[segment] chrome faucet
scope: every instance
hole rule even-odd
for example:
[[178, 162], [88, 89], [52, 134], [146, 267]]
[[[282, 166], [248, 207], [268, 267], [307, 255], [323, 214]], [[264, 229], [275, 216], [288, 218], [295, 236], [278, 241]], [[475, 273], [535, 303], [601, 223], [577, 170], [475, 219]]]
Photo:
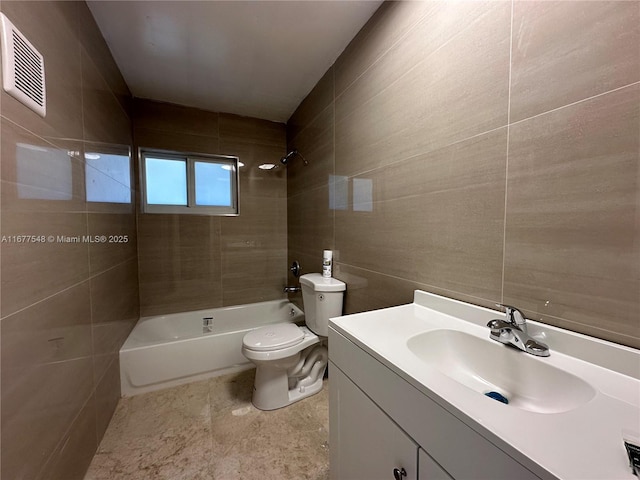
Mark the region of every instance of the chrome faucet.
[[527, 353], [537, 356], [541, 356], [545, 357], [550, 355], [549, 349], [547, 345], [532, 338], [527, 332], [527, 328], [526, 319], [523, 313], [515, 307], [501, 304], [496, 304], [496, 306], [504, 308], [506, 315], [506, 320], [498, 319], [494, 319], [487, 323], [487, 327], [491, 328], [490, 338], [497, 341], [505, 344], [514, 346]]
[[295, 293], [300, 291], [301, 289], [300, 287], [292, 286], [285, 286], [284, 288], [284, 292], [287, 293]]

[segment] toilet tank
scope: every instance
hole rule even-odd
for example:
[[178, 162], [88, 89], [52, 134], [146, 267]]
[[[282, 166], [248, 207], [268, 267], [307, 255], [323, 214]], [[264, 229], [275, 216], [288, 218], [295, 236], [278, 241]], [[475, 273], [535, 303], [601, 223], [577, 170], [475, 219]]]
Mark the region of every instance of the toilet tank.
[[329, 318], [340, 316], [342, 315], [344, 293], [347, 285], [343, 282], [334, 278], [325, 278], [319, 273], [311, 273], [300, 276], [300, 282], [302, 290], [305, 319], [306, 325], [316, 334], [322, 336], [328, 336], [328, 324]]

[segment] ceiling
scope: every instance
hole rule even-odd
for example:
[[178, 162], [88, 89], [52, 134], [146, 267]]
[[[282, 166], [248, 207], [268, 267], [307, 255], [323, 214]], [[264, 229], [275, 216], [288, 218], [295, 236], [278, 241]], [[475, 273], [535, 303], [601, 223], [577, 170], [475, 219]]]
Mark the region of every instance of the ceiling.
[[382, 2], [378, 1], [89, 1], [88, 5], [131, 91], [134, 96], [275, 121], [285, 122]]

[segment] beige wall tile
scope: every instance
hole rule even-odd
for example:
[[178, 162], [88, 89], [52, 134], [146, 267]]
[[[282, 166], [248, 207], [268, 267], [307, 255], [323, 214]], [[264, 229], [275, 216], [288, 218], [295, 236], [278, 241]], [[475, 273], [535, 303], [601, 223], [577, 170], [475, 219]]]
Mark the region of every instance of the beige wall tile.
[[309, 165], [305, 165], [302, 158], [296, 157], [285, 167], [288, 173], [287, 190], [288, 195], [292, 196], [301, 193], [307, 189], [327, 184], [329, 177], [334, 172], [334, 109], [332, 104], [324, 110], [295, 137], [289, 141], [289, 150], [297, 149]]
[[[305, 254], [311, 259], [317, 258], [321, 263], [323, 249], [334, 249], [334, 211], [329, 209], [329, 194], [327, 185], [319, 188], [309, 189], [298, 195], [288, 198], [287, 208], [288, 228], [288, 248], [300, 255]], [[317, 269], [313, 269], [305, 262], [303, 266], [306, 273], [321, 271], [319, 262]]]
[[94, 359], [94, 377], [97, 386], [110, 364], [116, 359], [120, 348], [135, 325], [139, 317], [138, 272], [137, 260], [133, 258], [91, 278], [91, 294], [92, 344]]
[[225, 155], [237, 156], [244, 165], [239, 171], [241, 211], [244, 204], [257, 201], [249, 198], [258, 196], [265, 197], [286, 197], [287, 191], [287, 184], [286, 169], [282, 167], [267, 171], [258, 168], [260, 164], [269, 163], [280, 165], [280, 158], [285, 155], [285, 147], [258, 144], [222, 139], [220, 143], [219, 151]]
[[[637, 347], [638, 324], [628, 317], [638, 309], [638, 171], [639, 139], [637, 85], [615, 92], [603, 93], [638, 81], [640, 4], [636, 2], [445, 2], [384, 4], [335, 63], [335, 167], [326, 183], [303, 168], [288, 169], [290, 190], [288, 200], [288, 261], [300, 260], [307, 271], [318, 270], [322, 248], [334, 247], [334, 275], [348, 282], [347, 311], [352, 313], [411, 301], [410, 290], [418, 288], [488, 307], [500, 299], [522, 306], [532, 318]], [[312, 115], [294, 115], [295, 125], [287, 131], [290, 149], [318, 115]], [[309, 105], [315, 97], [327, 98], [330, 69], [302, 104]], [[542, 115], [547, 110], [602, 94], [598, 99]], [[370, 203], [354, 201], [354, 187], [371, 193]], [[513, 122], [534, 114], [541, 116], [506, 127], [510, 102]], [[340, 193], [341, 200], [328, 209], [329, 191]], [[513, 60], [508, 59], [513, 25]], [[505, 227], [507, 236], [506, 258], [503, 253]], [[505, 192], [507, 164], [509, 196]], [[512, 96], [508, 96], [510, 73]]]
[[370, 211], [336, 210], [336, 249], [340, 251], [340, 262], [477, 297], [499, 300], [502, 277], [504, 198], [506, 155], [506, 129], [502, 129], [371, 173], [369, 178], [357, 177], [351, 181], [367, 181], [371, 183], [373, 202], [369, 205]]
[[90, 356], [59, 362], [51, 362], [25, 367], [12, 368], [4, 362], [2, 374], [2, 465], [1, 474], [3, 478], [38, 478], [38, 473], [50, 457], [86, 401], [91, 396], [93, 385], [92, 360]]
[[132, 131], [130, 118], [103, 77], [99, 68], [84, 50], [81, 55], [82, 75], [82, 95], [84, 135], [85, 141], [101, 142], [117, 144], [131, 144]]
[[48, 463], [42, 470], [38, 480], [59, 480], [82, 479], [90, 464], [98, 445], [97, 439], [102, 437], [102, 433], [98, 438], [96, 428], [96, 415], [100, 411], [96, 404], [93, 394], [73, 422], [69, 431], [64, 437]]
[[[142, 315], [215, 307], [281, 297], [281, 280], [275, 280], [286, 274], [286, 170], [263, 171], [257, 168], [261, 163], [277, 163], [285, 153], [285, 128], [283, 124], [228, 114], [219, 114], [154, 102], [141, 101], [136, 103], [136, 118], [142, 118], [141, 124], [154, 129], [136, 128], [136, 144], [150, 147], [238, 156], [243, 165], [240, 170], [240, 215], [227, 217], [194, 216], [190, 218], [162, 215], [140, 215], [138, 227]], [[199, 130], [195, 127], [203, 116], [212, 126], [216, 120], [216, 136], [205, 136], [208, 130]]]
[[2, 366], [8, 369], [28, 369], [41, 365], [90, 356], [92, 352], [91, 341], [91, 320], [89, 282], [83, 282], [60, 293], [5, 318], [1, 320]]
[[[353, 105], [350, 99], [351, 88], [336, 100], [336, 122], [335, 139], [336, 173], [340, 175], [353, 175], [422, 153], [431, 151], [502, 126], [507, 124], [510, 14], [509, 4], [490, 3], [490, 14], [480, 16], [464, 33], [454, 38], [428, 57], [428, 61], [410, 63], [416, 67], [396, 72], [397, 79], [369, 101]], [[358, 84], [351, 87], [357, 92]]]
[[153, 130], [178, 134], [218, 138], [219, 124], [219, 117], [218, 113], [172, 104], [136, 98], [134, 102], [134, 125], [135, 129]]
[[179, 133], [169, 132], [161, 130], [153, 130], [136, 127], [134, 133], [136, 150], [141, 147], [146, 148], [195, 153], [216, 154], [220, 153], [219, 148], [219, 141], [217, 137], [212, 137]]
[[534, 318], [553, 323], [550, 316], [635, 337], [634, 344], [640, 342], [637, 312], [640, 307], [640, 262], [638, 212], [638, 186], [640, 139], [640, 86], [636, 85], [519, 123], [511, 128], [506, 227], [505, 300], [520, 306]]
[[119, 400], [120, 400], [120, 367], [118, 354], [113, 356], [113, 360], [110, 365], [106, 368], [105, 373], [96, 385], [95, 400], [96, 398], [96, 427], [98, 438], [102, 438], [106, 431], [110, 421], [113, 416]]
[[102, 236], [106, 237], [106, 241], [93, 242], [88, 244], [90, 269], [92, 274], [101, 272], [123, 262], [137, 257], [137, 242], [136, 221], [134, 216], [130, 214], [88, 213], [88, 235], [93, 238]]
[[1, 169], [2, 186], [1, 193], [3, 211], [41, 211], [82, 211], [86, 210], [84, 168], [81, 156], [82, 149], [79, 141], [57, 139], [55, 144], [34, 135], [9, 120], [2, 118]]
[[125, 111], [131, 116], [132, 103], [132, 99], [130, 91], [121, 73], [112, 56], [111, 52], [102, 35], [89, 8], [85, 2], [78, 2], [78, 11], [79, 35], [81, 44], [88, 57], [93, 59], [95, 64], [100, 65], [100, 69], [103, 77], [118, 100]]
[[[56, 240], [39, 243], [3, 243], [0, 255], [2, 262], [1, 268], [2, 278], [2, 317], [10, 314], [82, 281], [88, 277], [89, 269], [88, 260], [88, 245], [76, 238], [87, 234], [86, 213], [32, 213], [28, 215], [18, 212], [3, 212], [1, 220], [1, 231], [3, 236], [24, 235], [42, 235], [46, 237], [55, 237]], [[60, 237], [72, 237], [79, 241], [70, 243], [56, 241]]]
[[220, 217], [189, 215], [171, 215], [147, 214], [138, 216], [138, 250], [141, 315], [194, 310], [209, 307], [220, 306], [222, 297], [220, 271]]
[[[78, 41], [78, 2], [35, 2], [16, 1], [14, 2], [2, 2], [0, 9], [29, 40], [45, 59], [46, 93], [47, 97], [47, 115], [43, 118], [2, 90], [0, 94], [2, 107], [2, 115], [8, 118], [36, 134], [48, 138], [63, 138], [82, 139], [81, 84], [80, 45]], [[46, 26], [55, 25], [55, 28], [42, 28]]]
[[219, 135], [221, 140], [242, 142], [243, 143], [255, 143], [263, 145], [271, 145], [284, 148], [286, 145], [286, 128], [284, 124], [260, 119], [229, 114], [221, 113], [219, 119]]
[[519, 1], [514, 3], [514, 26], [512, 80], [511, 121], [517, 121], [595, 95], [635, 82], [640, 81], [640, 9], [637, 1], [557, 1], [553, 2]]
[[300, 104], [287, 122], [287, 139], [290, 140], [296, 137], [300, 132], [304, 128], [310, 123], [326, 108], [333, 103], [334, 97], [334, 68], [330, 67], [306, 98]]
[[[131, 149], [131, 122], [127, 113], [129, 92], [86, 5], [78, 2], [16, 2], [2, 2], [0, 7], [45, 57], [47, 97], [47, 113], [44, 119], [2, 92], [1, 106], [2, 126], [1, 146], [2, 150], [1, 235], [27, 234], [78, 237], [78, 243], [51, 242], [34, 244], [3, 243], [1, 251], [2, 296], [2, 441], [1, 474], [6, 478], [62, 479], [81, 478], [103, 433], [96, 434], [96, 415], [104, 417], [112, 411], [96, 411], [95, 401], [94, 364], [99, 366], [101, 357], [94, 354], [92, 341], [104, 338], [90, 327], [99, 317], [96, 313], [104, 292], [110, 292], [125, 284], [105, 284], [108, 274], [90, 281], [90, 275], [119, 261], [121, 252], [104, 246], [90, 249], [81, 236], [109, 227], [136, 226], [133, 205], [86, 202], [84, 151], [124, 149], [127, 155]], [[128, 277], [128, 295], [137, 308], [137, 274]], [[109, 322], [116, 323], [123, 320], [115, 308], [123, 298], [111, 299]], [[108, 336], [116, 356], [123, 337]], [[119, 395], [118, 382], [111, 382], [111, 397]], [[135, 243], [126, 256], [136, 263]], [[88, 211], [126, 214], [107, 217]], [[131, 187], [122, 185], [128, 195]]]
[[391, 48], [408, 33], [423, 16], [429, 12], [438, 2], [384, 2], [377, 11], [352, 41], [335, 63], [336, 96], [338, 96], [375, 63]]

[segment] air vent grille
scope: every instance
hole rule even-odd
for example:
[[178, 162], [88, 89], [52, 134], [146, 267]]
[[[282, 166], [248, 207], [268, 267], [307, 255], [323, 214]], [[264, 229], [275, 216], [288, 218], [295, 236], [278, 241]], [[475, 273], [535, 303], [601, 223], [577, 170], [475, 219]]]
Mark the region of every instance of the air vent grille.
[[35, 48], [15, 27], [4, 14], [0, 14], [2, 30], [2, 55], [3, 77], [3, 87], [5, 91], [39, 114], [44, 117], [46, 113], [46, 97], [44, 61], [43, 57]]

